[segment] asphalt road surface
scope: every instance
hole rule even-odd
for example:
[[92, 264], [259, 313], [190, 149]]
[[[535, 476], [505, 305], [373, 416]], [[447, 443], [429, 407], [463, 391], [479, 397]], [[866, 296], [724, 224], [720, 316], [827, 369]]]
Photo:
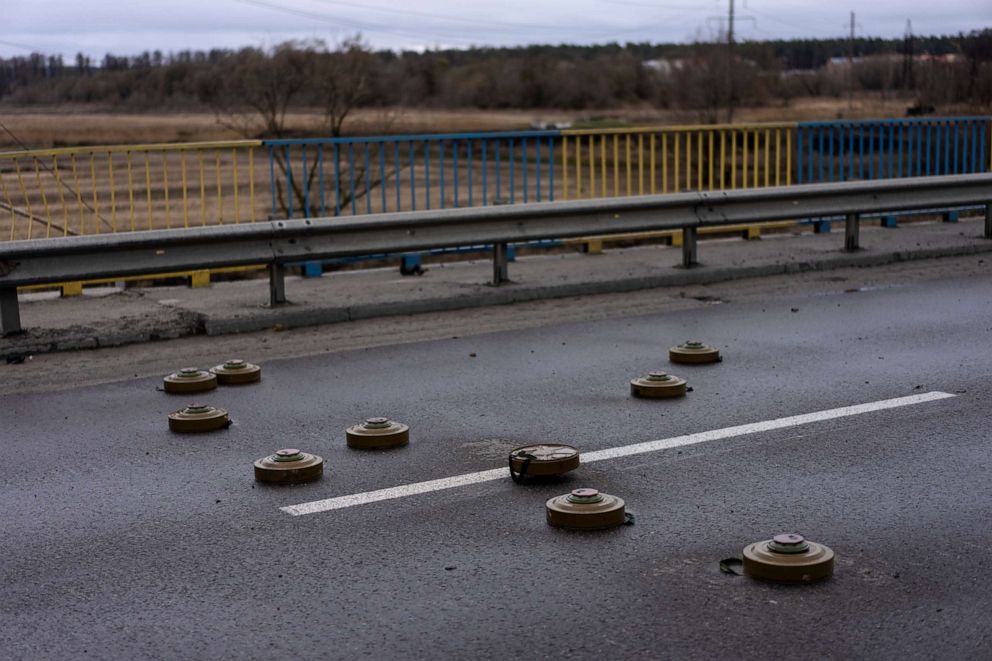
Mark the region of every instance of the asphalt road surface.
[[[263, 382], [199, 397], [230, 410], [235, 423], [227, 431], [187, 437], [168, 432], [165, 416], [188, 400], [157, 391], [158, 377], [0, 398], [0, 508], [0, 657], [17, 659], [146, 658], [567, 658], [572, 659], [681, 658], [992, 659], [992, 526], [992, 450], [988, 405], [992, 392], [992, 275], [856, 291], [812, 293], [623, 318], [578, 322], [265, 362]], [[503, 467], [510, 447], [536, 441], [566, 442], [589, 452], [895, 399], [899, 401], [706, 439], [589, 463], [556, 482], [516, 486], [506, 477], [357, 504], [362, 499], [331, 499]], [[719, 572], [718, 563], [754, 541], [796, 530], [837, 553], [835, 577], [814, 585], [777, 586]], [[543, 502], [582, 485], [623, 497], [637, 524], [582, 534], [548, 527]], [[318, 453], [327, 461], [323, 480], [278, 489], [253, 482], [252, 461], [287, 445]], [[370, 453], [346, 449], [343, 429], [371, 415], [385, 415], [411, 425], [411, 444], [400, 450]], [[642, 401], [629, 397], [628, 379], [659, 368], [687, 377], [694, 390], [679, 401]], [[667, 347], [694, 336], [718, 345], [726, 357], [718, 366], [678, 367], [667, 364]]]

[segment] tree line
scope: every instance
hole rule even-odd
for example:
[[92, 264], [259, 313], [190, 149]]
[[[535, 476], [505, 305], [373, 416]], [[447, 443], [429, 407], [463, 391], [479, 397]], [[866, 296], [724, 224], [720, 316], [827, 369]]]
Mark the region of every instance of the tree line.
[[719, 109], [729, 104], [747, 105], [784, 104], [798, 96], [839, 96], [852, 89], [904, 94], [922, 105], [966, 104], [978, 109], [992, 108], [992, 28], [954, 36], [919, 36], [911, 39], [860, 38], [853, 43], [857, 60], [852, 72], [842, 70], [852, 42], [842, 39], [751, 41], [739, 43], [732, 55], [720, 42], [681, 44], [617, 43], [589, 46], [567, 45], [392, 52], [374, 50], [357, 37], [330, 47], [319, 41], [289, 42], [271, 49], [147, 52], [132, 56], [107, 54], [99, 63], [80, 53], [71, 61], [39, 53], [0, 60], [0, 104], [98, 104], [124, 110], [209, 108], [244, 133], [277, 137], [285, 133], [285, 113], [294, 108], [319, 108], [325, 113], [325, 130], [339, 135], [349, 112], [356, 107], [435, 107], [601, 109], [640, 105], [696, 111], [701, 121], [717, 121]]

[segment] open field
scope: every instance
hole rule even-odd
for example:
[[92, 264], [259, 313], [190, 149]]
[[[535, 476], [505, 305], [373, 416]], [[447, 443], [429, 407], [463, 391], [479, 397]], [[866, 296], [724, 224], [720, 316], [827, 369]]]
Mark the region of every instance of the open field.
[[[89, 145], [230, 140], [246, 137], [220, 123], [212, 112], [195, 112], [125, 114], [84, 106], [48, 107], [12, 107], [0, 105], [0, 120], [29, 148], [43, 148]], [[345, 126], [348, 135], [526, 129], [536, 122], [595, 122], [605, 120], [622, 125], [661, 125], [698, 123], [701, 118], [698, 112], [665, 110], [644, 107], [580, 111], [546, 110], [500, 110], [407, 108], [358, 110]], [[737, 109], [734, 120], [741, 123], [859, 118], [901, 117], [909, 103], [904, 99], [866, 97], [856, 98], [854, 109], [849, 112], [845, 98], [799, 98], [788, 106], [770, 106]], [[320, 134], [322, 115], [317, 111], [298, 111], [290, 114], [287, 123], [292, 131], [301, 134]], [[19, 147], [10, 136], [0, 132], [0, 149], [13, 149]], [[954, 114], [967, 109], [941, 108], [941, 114]]]

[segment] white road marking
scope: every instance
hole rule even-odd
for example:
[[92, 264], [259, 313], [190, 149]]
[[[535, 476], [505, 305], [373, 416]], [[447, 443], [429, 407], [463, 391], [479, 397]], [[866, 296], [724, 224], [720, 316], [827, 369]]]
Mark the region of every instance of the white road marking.
[[[854, 416], [872, 412], [908, 406], [954, 397], [951, 393], [935, 391], [926, 393], [837, 408], [799, 415], [752, 423], [606, 449], [581, 454], [582, 463], [590, 463], [756, 433], [804, 425], [822, 421]], [[339, 509], [508, 478], [510, 473], [505, 467], [438, 479], [282, 507], [281, 511], [297, 516]]]

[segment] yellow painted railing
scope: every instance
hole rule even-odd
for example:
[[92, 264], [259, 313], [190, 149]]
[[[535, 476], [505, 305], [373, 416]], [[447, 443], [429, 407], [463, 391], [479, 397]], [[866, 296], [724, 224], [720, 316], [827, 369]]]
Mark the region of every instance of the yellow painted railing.
[[230, 141], [175, 144], [153, 144], [0, 152], [0, 240], [32, 239], [99, 233], [185, 227], [213, 224], [252, 222], [267, 217], [267, 207], [256, 193], [267, 192], [269, 180], [267, 163], [258, 162], [260, 141]]
[[560, 151], [560, 190], [562, 199], [571, 199], [787, 185], [792, 183], [792, 159], [795, 123], [743, 125], [712, 125], [586, 130], [563, 130]]

